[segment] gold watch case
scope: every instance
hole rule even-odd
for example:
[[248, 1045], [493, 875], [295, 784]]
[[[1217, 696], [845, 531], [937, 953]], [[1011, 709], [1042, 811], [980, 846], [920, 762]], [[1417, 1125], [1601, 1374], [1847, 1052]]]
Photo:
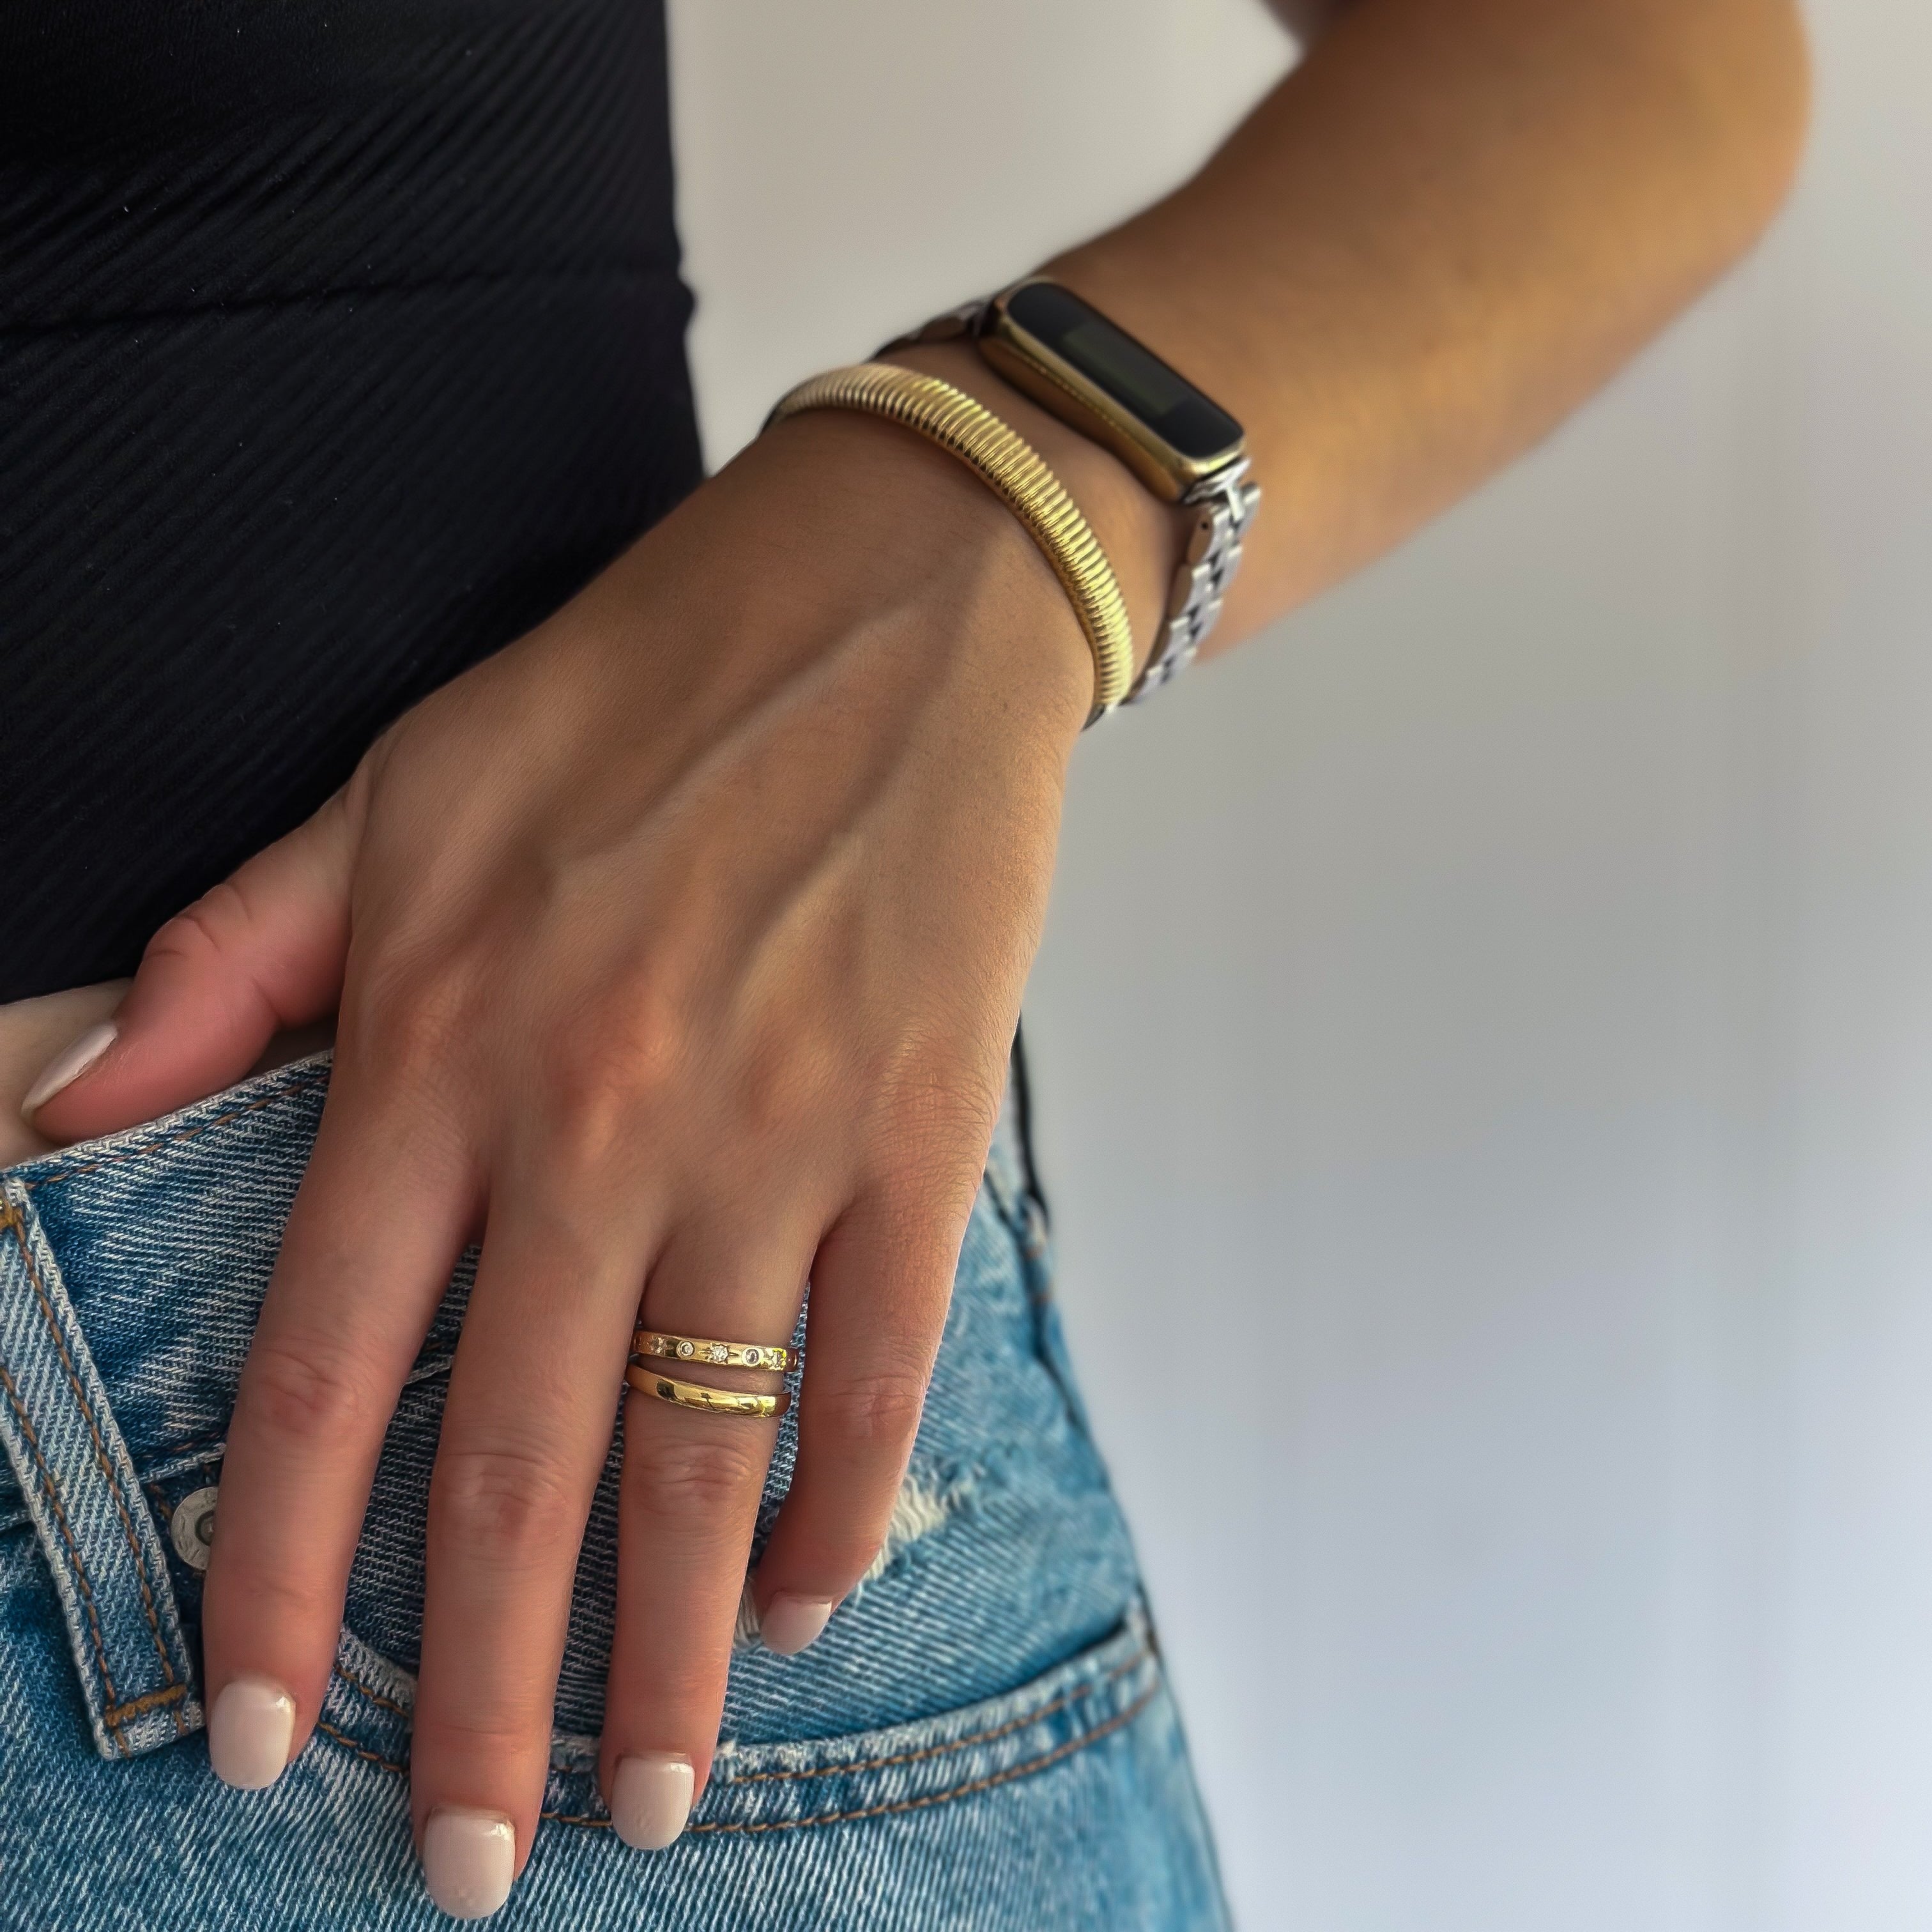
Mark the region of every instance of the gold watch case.
[[[1004, 379], [1065, 422], [1117, 454], [1153, 492], [1168, 501], [1181, 502], [1208, 478], [1243, 459], [1246, 450], [1240, 425], [1158, 358], [1052, 278], [1037, 276], [1014, 285], [992, 298], [979, 317], [976, 338], [980, 353]], [[1215, 448], [1184, 450], [1162, 434], [1157, 424], [1079, 368], [1013, 314], [1014, 298], [1042, 286], [1078, 306], [1148, 362], [1213, 421], [1216, 417], [1234, 433], [1232, 439]]]

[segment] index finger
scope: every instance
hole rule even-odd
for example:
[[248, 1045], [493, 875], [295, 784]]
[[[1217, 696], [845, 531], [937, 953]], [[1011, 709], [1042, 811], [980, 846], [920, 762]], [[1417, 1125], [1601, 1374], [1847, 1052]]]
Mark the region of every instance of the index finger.
[[470, 1208], [460, 1176], [403, 1105], [362, 1106], [357, 1084], [332, 1090], [261, 1312], [230, 1423], [202, 1613], [211, 1765], [224, 1781], [252, 1789], [272, 1783], [314, 1729], [335, 1656], [346, 1586], [382, 1444], [401, 1387], [463, 1248]]

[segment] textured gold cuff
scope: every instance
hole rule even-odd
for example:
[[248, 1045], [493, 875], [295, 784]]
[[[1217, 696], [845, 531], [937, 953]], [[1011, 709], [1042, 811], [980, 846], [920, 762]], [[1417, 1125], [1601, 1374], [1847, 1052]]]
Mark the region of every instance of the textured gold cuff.
[[1090, 724], [1122, 700], [1133, 680], [1132, 638], [1124, 601], [1106, 554], [1079, 509], [1043, 460], [1027, 441], [976, 400], [937, 377], [890, 364], [867, 363], [827, 372], [802, 383], [780, 400], [766, 422], [766, 428], [811, 410], [843, 409], [882, 416], [926, 437], [968, 466], [999, 495], [1022, 523], [1058, 574], [1072, 602], [1092, 652], [1096, 681]]

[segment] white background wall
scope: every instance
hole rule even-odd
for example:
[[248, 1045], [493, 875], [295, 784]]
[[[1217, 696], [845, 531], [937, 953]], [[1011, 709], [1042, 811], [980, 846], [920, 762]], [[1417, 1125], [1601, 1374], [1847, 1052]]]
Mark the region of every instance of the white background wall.
[[[1761, 255], [1546, 448], [1390, 560], [1082, 748], [1050, 932], [1028, 1006], [1070, 1316], [1098, 1421], [1137, 1528], [1246, 1932], [1922, 1928], [1932, 1924], [1932, 14], [1912, 0], [1818, 0], [1818, 126], [1798, 202]], [[694, 349], [712, 455], [728, 454], [787, 382], [1018, 269], [1177, 178], [1288, 56], [1252, 0], [675, 0], [673, 25], [685, 230], [701, 302]], [[1223, 1363], [1154, 1346], [1177, 1318], [1242, 1338]]]

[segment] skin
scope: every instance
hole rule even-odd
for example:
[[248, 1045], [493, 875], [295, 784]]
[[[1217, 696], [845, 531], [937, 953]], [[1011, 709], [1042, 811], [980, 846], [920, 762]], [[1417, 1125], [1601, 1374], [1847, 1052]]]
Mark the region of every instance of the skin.
[[[754, 1584], [758, 1603], [842, 1598], [874, 1555], [910, 1448], [1048, 892], [1066, 767], [1092, 692], [1087, 650], [1059, 585], [1017, 524], [972, 476], [911, 435], [869, 419], [802, 418], [758, 441], [538, 630], [433, 695], [383, 735], [341, 795], [158, 934], [118, 1010], [116, 1043], [30, 1124], [55, 1142], [117, 1129], [238, 1078], [286, 1030], [338, 1015], [334, 1084], [238, 1391], [204, 1615], [209, 1693], [253, 1672], [293, 1694], [298, 1749], [318, 1714], [371, 1474], [398, 1390], [460, 1250], [480, 1239], [484, 1257], [452, 1378], [431, 1499], [422, 1665], [411, 1763], [417, 1827], [446, 1804], [508, 1817], [520, 1869], [535, 1834], [573, 1568], [637, 1318], [695, 1334], [778, 1341], [813, 1282], [797, 1477]], [[1548, 429], [1756, 236], [1786, 190], [1802, 134], [1806, 72], [1798, 22], [1786, 0], [1366, 0], [1344, 14], [1192, 182], [1052, 267], [1244, 420], [1267, 500], [1214, 647], [1223, 649], [1378, 553]], [[776, 1426], [696, 1415], [634, 1396], [627, 1410], [618, 1612], [602, 1776], [629, 1753], [675, 1752], [707, 1772], [755, 1508]], [[967, 350], [940, 346], [905, 357], [970, 388], [1034, 442], [1080, 502], [1115, 564], [1144, 651], [1180, 539], [1177, 521], [1108, 456], [1009, 391]], [[53, 1040], [55, 1008], [0, 1026], [0, 1076], [20, 1082]], [[112, 1003], [113, 988], [59, 996], [63, 1025]], [[709, 1379], [769, 1389], [773, 1378], [718, 1370]]]

